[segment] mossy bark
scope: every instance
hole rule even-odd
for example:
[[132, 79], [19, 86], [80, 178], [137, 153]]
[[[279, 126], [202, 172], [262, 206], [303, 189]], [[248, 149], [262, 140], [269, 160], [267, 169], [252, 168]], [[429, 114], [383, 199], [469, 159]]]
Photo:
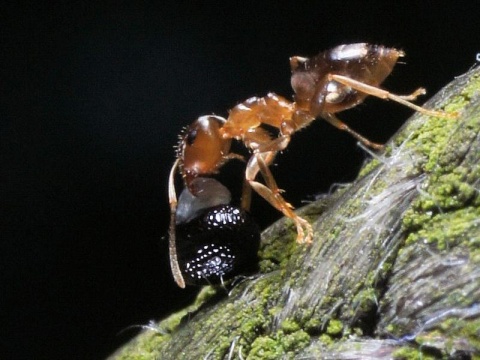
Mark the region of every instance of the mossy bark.
[[289, 220], [282, 219], [264, 232], [261, 251], [260, 274], [235, 286], [227, 297], [224, 289], [205, 288], [193, 306], [160, 322], [156, 331], [147, 330], [113, 354], [109, 359], [301, 359], [480, 358], [480, 67], [456, 79], [432, 99], [425, 107], [459, 113], [456, 119], [433, 118], [416, 113], [389, 143], [385, 151], [366, 163], [355, 183], [299, 211], [313, 223], [316, 239], [311, 246], [296, 245], [294, 228]]

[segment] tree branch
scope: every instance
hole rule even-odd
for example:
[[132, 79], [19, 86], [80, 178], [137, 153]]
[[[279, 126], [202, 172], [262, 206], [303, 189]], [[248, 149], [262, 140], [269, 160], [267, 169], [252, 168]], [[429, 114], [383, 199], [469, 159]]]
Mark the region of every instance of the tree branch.
[[389, 143], [386, 151], [366, 163], [355, 182], [326, 199], [320, 200], [299, 211], [313, 223], [316, 238], [311, 246], [295, 245], [295, 229], [289, 220], [282, 219], [264, 232], [260, 254], [261, 274], [236, 286], [229, 295], [221, 298], [211, 295], [225, 291], [207, 288], [191, 307], [160, 322], [157, 331], [146, 330], [114, 354], [109, 359], [290, 359], [377, 359], [430, 357], [480, 356], [480, 164], [480, 67], [456, 79], [426, 104], [427, 108], [459, 112], [459, 118], [452, 120], [414, 114]]

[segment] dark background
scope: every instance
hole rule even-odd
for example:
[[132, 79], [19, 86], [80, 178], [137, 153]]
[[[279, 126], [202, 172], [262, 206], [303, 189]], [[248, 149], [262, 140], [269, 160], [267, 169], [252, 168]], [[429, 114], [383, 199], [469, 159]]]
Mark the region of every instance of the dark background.
[[[167, 175], [174, 158], [173, 147], [180, 129], [200, 115], [214, 113], [225, 116], [229, 108], [253, 95], [264, 96], [269, 90], [290, 97], [288, 56], [310, 55], [342, 43], [369, 42], [405, 49], [407, 56], [384, 85], [396, 93], [406, 93], [425, 85], [430, 95], [475, 64], [480, 48], [479, 10], [475, 2], [433, 8], [425, 2], [324, 2], [240, 2], [236, 5], [216, 5], [210, 2], [134, 3], [114, 2], [110, 5], [87, 5], [82, 2], [33, 2], [1, 7], [0, 140], [0, 281], [2, 292], [0, 299], [1, 358], [11, 359], [102, 359], [137, 332], [125, 328], [163, 317], [191, 301], [197, 289], [180, 290], [174, 283], [169, 270], [164, 237], [168, 224]], [[352, 181], [366, 155], [354, 140], [320, 120], [304, 131], [295, 135], [289, 148], [278, 159], [273, 170], [288, 199], [297, 206], [317, 193], [326, 192], [333, 183]], [[412, 112], [398, 105], [373, 99], [339, 116], [371, 140], [385, 142]], [[254, 199], [253, 213], [263, 228], [280, 216], [259, 198]], [[229, 188], [238, 189], [242, 173], [232, 168], [233, 177], [224, 179]]]

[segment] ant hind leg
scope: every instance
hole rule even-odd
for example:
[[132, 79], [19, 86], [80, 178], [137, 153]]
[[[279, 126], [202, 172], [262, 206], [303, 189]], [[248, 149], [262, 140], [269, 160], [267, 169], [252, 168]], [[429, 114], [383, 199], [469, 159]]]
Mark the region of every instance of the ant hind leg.
[[394, 94], [375, 86], [369, 85], [345, 76], [329, 74], [329, 80], [334, 80], [342, 84], [369, 95], [384, 99], [389, 99], [408, 107], [425, 115], [446, 118], [456, 118], [458, 114], [427, 109], [412, 103], [408, 100], [415, 100], [417, 96], [421, 95], [426, 91], [421, 87], [409, 95], [398, 95]]

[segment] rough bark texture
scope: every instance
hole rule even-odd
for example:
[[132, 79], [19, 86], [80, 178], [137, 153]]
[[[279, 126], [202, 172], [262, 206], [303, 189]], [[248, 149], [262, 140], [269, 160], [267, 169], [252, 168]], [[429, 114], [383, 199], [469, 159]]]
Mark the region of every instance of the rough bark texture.
[[311, 246], [296, 245], [294, 227], [289, 220], [281, 220], [264, 232], [261, 252], [261, 275], [238, 284], [227, 297], [223, 289], [206, 288], [191, 307], [160, 322], [156, 330], [147, 330], [113, 354], [110, 359], [333, 359], [480, 358], [480, 67], [456, 79], [429, 102], [425, 107], [459, 112], [458, 119], [431, 118], [416, 113], [389, 143], [385, 152], [366, 163], [357, 180], [345, 188], [300, 210], [314, 225], [316, 239]]

